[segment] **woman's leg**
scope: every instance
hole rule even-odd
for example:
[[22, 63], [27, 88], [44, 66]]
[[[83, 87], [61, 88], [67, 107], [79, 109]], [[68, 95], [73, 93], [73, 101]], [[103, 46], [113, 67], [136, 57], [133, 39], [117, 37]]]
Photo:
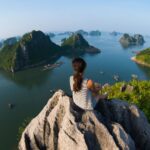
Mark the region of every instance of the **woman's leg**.
[[106, 99], [107, 101], [107, 95], [98, 95], [96, 96], [95, 97], [95, 98], [97, 102], [95, 108], [96, 110], [100, 109], [100, 108], [103, 104], [103, 107]]

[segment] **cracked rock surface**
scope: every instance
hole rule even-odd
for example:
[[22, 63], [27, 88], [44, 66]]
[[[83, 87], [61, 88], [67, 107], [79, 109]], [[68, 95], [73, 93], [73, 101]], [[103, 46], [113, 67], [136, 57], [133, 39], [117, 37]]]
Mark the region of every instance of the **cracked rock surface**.
[[138, 109], [135, 105], [130, 105], [126, 102], [119, 100], [101, 101], [101, 105], [99, 107], [99, 112], [94, 110], [93, 111], [83, 110], [74, 105], [72, 99], [65, 95], [63, 91], [59, 90], [52, 97], [48, 102], [43, 109], [28, 125], [23, 132], [18, 146], [19, 150], [137, 150], [135, 149], [150, 150], [150, 125], [147, 120], [143, 112]]

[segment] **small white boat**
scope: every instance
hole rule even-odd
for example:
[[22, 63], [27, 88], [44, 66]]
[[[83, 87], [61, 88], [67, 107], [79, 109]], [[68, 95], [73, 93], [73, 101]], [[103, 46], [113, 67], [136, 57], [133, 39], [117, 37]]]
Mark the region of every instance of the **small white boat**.
[[103, 75], [105, 73], [102, 71], [100, 71], [100, 74]]
[[43, 71], [50, 69], [52, 69], [60, 66], [64, 63], [62, 62], [56, 62], [58, 63], [50, 64], [45, 65]]
[[132, 79], [138, 79], [138, 75], [134, 74], [131, 75]]
[[114, 75], [113, 78], [115, 81], [119, 81], [119, 75]]

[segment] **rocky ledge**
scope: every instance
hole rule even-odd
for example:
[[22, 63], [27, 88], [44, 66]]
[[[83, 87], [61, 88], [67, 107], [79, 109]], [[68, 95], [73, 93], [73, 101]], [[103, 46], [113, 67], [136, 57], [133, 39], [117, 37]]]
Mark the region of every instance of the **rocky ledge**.
[[77, 150], [120, 150], [132, 150], [139, 149], [150, 150], [150, 125], [142, 111], [139, 110], [135, 105], [131, 105], [126, 102], [119, 100], [110, 100], [101, 101], [99, 112], [95, 111], [86, 111], [82, 110], [75, 106], [71, 99], [60, 90], [61, 91], [56, 92], [53, 96], [48, 102], [41, 112], [31, 121], [22, 134], [21, 140], [20, 140], [18, 148], [21, 150]]

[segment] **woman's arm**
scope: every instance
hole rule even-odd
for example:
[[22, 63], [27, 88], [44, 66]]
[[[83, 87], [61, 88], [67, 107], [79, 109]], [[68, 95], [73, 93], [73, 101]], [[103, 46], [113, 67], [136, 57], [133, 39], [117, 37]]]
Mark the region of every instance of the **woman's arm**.
[[88, 80], [87, 83], [87, 88], [91, 90], [93, 92], [91, 93], [98, 94], [98, 92], [103, 88], [99, 85], [101, 84], [95, 83], [91, 80]]

